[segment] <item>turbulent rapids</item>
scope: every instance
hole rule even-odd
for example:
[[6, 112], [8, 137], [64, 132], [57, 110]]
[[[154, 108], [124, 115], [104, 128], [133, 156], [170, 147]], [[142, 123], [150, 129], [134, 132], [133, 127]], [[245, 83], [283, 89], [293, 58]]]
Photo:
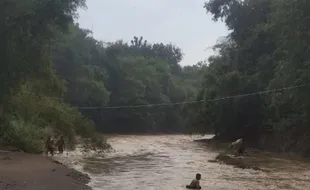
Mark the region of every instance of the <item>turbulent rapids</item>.
[[217, 156], [218, 152], [207, 146], [203, 143], [193, 142], [194, 136], [176, 135], [160, 135], [158, 136], [115, 136], [108, 138], [115, 151], [104, 157], [93, 155], [86, 155], [78, 151], [69, 153], [59, 157], [64, 163], [89, 174], [92, 179], [91, 185], [94, 190], [114, 189], [123, 190], [136, 189], [147, 190], [174, 190], [185, 189], [185, 187], [193, 178], [197, 172], [202, 173], [202, 178], [200, 183], [202, 189], [219, 190], [246, 190], [253, 189], [257, 190], [276, 189], [298, 189], [302, 190], [310, 188], [310, 164], [302, 162], [269, 157], [264, 157], [250, 158], [263, 169], [268, 169], [268, 172], [251, 169], [241, 169], [228, 165], [217, 163], [207, 162]]

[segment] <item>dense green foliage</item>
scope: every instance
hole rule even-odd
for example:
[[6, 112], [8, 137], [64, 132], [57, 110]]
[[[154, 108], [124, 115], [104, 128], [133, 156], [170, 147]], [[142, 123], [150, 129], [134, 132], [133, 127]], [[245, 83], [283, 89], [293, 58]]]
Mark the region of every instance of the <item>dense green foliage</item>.
[[[64, 135], [68, 146], [73, 148], [77, 141], [75, 136], [81, 136], [85, 141], [85, 147], [93, 149], [98, 147], [101, 151], [110, 147], [105, 140], [95, 134], [96, 126], [99, 131], [131, 133], [144, 132], [177, 132], [184, 131], [184, 127], [187, 120], [183, 118], [182, 111], [183, 105], [172, 106], [143, 107], [119, 109], [108, 109], [104, 107], [111, 107], [159, 104], [191, 100], [195, 98], [198, 84], [200, 65], [182, 68], [179, 64], [182, 59], [183, 55], [180, 49], [170, 44], [155, 43], [151, 44], [141, 38], [135, 37], [129, 44], [121, 41], [105, 43], [98, 41], [91, 37], [91, 32], [80, 28], [73, 22], [77, 15], [77, 9], [85, 6], [84, 0], [53, 1], [49, 0], [2, 0], [0, 4], [0, 39], [1, 43], [0, 56], [0, 79], [3, 85], [0, 86], [0, 122], [1, 126], [0, 135], [2, 144], [9, 144], [30, 152], [43, 152], [45, 139], [50, 135]], [[84, 109], [88, 107], [95, 107], [92, 109]]]
[[[202, 62], [192, 66], [181, 67], [180, 62], [183, 56], [182, 50], [172, 44], [150, 43], [140, 37], [134, 37], [130, 43], [120, 41], [104, 43], [93, 38], [91, 32], [81, 28], [73, 22], [77, 9], [86, 3], [82, 0], [55, 1], [47, 0], [1, 0], [0, 5], [0, 60], [0, 79], [3, 85], [0, 86], [0, 131], [1, 143], [13, 145], [30, 152], [41, 152], [47, 135], [64, 135], [68, 144], [73, 148], [76, 143], [76, 136], [81, 136], [85, 141], [85, 147], [106, 149], [110, 146], [95, 131], [114, 133], [181, 132], [192, 130], [199, 132], [214, 132], [218, 138], [230, 140], [242, 137], [248, 142], [274, 150], [299, 152], [306, 154], [310, 153], [309, 126], [310, 111], [308, 98], [309, 86], [285, 90], [278, 92], [224, 99], [210, 102], [211, 99], [251, 93], [310, 83], [310, 60], [308, 56], [310, 37], [309, 12], [310, 4], [303, 0], [211, 0], [205, 3], [204, 8], [213, 15], [214, 21], [223, 20], [230, 31], [229, 35], [222, 39], [214, 48], [219, 53], [208, 58], [208, 63]], [[196, 100], [205, 101], [201, 103], [169, 105], [175, 103]], [[169, 104], [158, 106], [153, 104]]]
[[[206, 69], [198, 96], [199, 100], [251, 93], [305, 84], [310, 83], [309, 62], [309, 44], [310, 40], [309, 29], [309, 18], [310, 14], [308, 10], [310, 4], [305, 0], [212, 0], [205, 3], [204, 8], [213, 15], [214, 20], [224, 20], [231, 33], [214, 47], [220, 53], [209, 58], [209, 64]], [[243, 136], [245, 140], [278, 151], [293, 151], [306, 154], [310, 153], [309, 138], [310, 133], [309, 122], [310, 114], [309, 103], [309, 85], [298, 88], [273, 93], [229, 99], [213, 102], [206, 102], [198, 113], [199, 125], [195, 125], [197, 130], [204, 132], [209, 131], [214, 131], [218, 138], [227, 139], [235, 139]]]
[[146, 105], [180, 102], [194, 100], [199, 82], [199, 77], [200, 65], [190, 66], [182, 68], [179, 63], [182, 59], [182, 53], [180, 49], [170, 44], [155, 43], [151, 44], [142, 38], [134, 37], [130, 44], [121, 41], [105, 43], [100, 42], [91, 37], [91, 32], [86, 30], [81, 29], [76, 25], [70, 26], [70, 32], [60, 36], [59, 41], [55, 44], [53, 52], [53, 60], [56, 72], [60, 77], [65, 79], [67, 83], [67, 91], [63, 100], [74, 106], [78, 106], [83, 114], [93, 119], [96, 124], [98, 129], [103, 132], [118, 133], [164, 132], [179, 132], [184, 131], [186, 122], [182, 117], [182, 111], [183, 105], [165, 106], [149, 106], [122, 108], [114, 108], [127, 106]]
[[91, 140], [87, 140], [87, 144], [91, 148], [99, 147], [101, 150], [110, 147], [103, 138], [98, 140], [93, 122], [87, 119], [75, 108], [73, 108], [61, 101], [65, 93], [65, 82], [56, 75], [52, 68], [51, 48], [60, 33], [65, 33], [68, 29], [76, 15], [77, 8], [84, 6], [84, 0], [53, 1], [47, 0], [2, 0], [0, 3], [0, 58], [1, 62], [0, 67], [0, 79], [1, 83], [0, 90], [0, 132], [1, 144], [10, 144], [28, 152], [42, 152], [44, 147], [46, 137], [49, 135], [64, 135], [68, 149], [74, 147], [77, 135]]

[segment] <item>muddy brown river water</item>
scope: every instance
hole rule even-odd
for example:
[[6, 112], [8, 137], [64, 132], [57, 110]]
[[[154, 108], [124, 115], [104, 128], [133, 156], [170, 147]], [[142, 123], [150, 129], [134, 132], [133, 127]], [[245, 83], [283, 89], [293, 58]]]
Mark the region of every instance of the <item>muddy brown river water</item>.
[[109, 137], [109, 141], [115, 150], [114, 152], [104, 157], [93, 155], [82, 154], [81, 152], [71, 152], [67, 155], [57, 156], [65, 163], [77, 169], [90, 174], [92, 181], [90, 184], [94, 190], [183, 190], [188, 183], [194, 178], [197, 172], [202, 174], [201, 186], [203, 190], [255, 190], [278, 189], [292, 189], [305, 190], [310, 189], [310, 163], [269, 157], [262, 158], [251, 158], [255, 161], [263, 168], [267, 168], [269, 172], [256, 171], [252, 170], [235, 168], [231, 166], [207, 162], [212, 159], [219, 153], [203, 143], [192, 142], [196, 137], [185, 135], [159, 135], [155, 136], [117, 136]]

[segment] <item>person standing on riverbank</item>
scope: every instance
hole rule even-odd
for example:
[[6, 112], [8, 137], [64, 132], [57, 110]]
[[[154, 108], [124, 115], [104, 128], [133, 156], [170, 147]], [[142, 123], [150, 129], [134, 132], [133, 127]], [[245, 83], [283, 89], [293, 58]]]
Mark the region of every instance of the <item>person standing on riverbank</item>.
[[52, 139], [51, 136], [48, 136], [46, 143], [46, 148], [45, 146], [46, 150], [46, 155], [48, 155], [49, 151], [53, 157], [54, 155], [54, 144]]
[[62, 135], [58, 141], [57, 141], [56, 145], [60, 154], [62, 154], [64, 150], [64, 145], [65, 141], [64, 143], [64, 138]]

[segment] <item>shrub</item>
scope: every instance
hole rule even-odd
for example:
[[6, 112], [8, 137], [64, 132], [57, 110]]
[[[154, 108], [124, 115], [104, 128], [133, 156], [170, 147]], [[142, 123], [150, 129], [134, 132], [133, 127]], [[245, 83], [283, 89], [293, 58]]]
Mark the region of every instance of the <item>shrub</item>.
[[57, 137], [64, 136], [66, 143], [66, 148], [74, 149], [77, 142], [76, 137], [81, 136], [84, 140], [80, 142], [86, 143], [84, 147], [102, 152], [106, 152], [105, 149], [109, 149], [110, 146], [104, 137], [96, 134], [94, 123], [85, 117], [75, 108], [73, 108], [66, 104], [61, 102], [58, 98], [48, 96], [41, 93], [33, 93], [31, 82], [27, 82], [26, 84], [21, 86], [20, 90], [17, 91], [11, 99], [6, 114], [5, 121], [1, 123], [4, 125], [1, 129], [2, 143], [4, 143], [12, 145], [27, 152], [36, 153], [41, 153], [44, 149], [45, 141], [48, 135], [53, 135]]
[[3, 139], [5, 142], [26, 152], [33, 153], [42, 153], [44, 149], [44, 139], [45, 133], [43, 129], [31, 123], [28, 123], [22, 120], [23, 119], [12, 118], [12, 120], [8, 122], [8, 127], [7, 125], [3, 134]]

